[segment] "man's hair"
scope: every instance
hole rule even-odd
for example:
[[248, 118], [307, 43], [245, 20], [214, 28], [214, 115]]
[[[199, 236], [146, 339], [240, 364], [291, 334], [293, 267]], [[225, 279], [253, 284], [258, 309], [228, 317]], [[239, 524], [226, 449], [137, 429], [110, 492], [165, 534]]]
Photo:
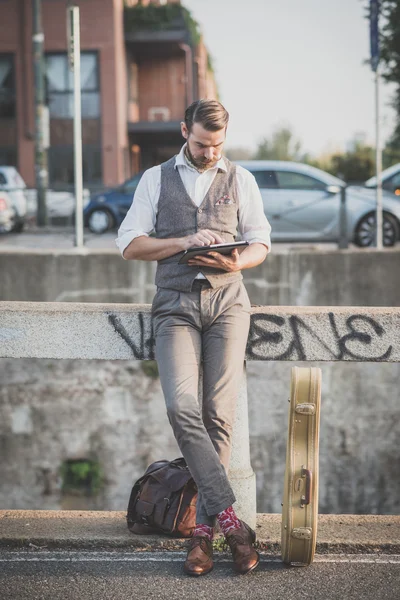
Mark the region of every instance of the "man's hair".
[[185, 123], [188, 130], [190, 133], [194, 123], [200, 123], [205, 130], [214, 132], [218, 131], [227, 127], [229, 119], [229, 114], [221, 103], [215, 100], [205, 99], [201, 99], [192, 103], [185, 111]]

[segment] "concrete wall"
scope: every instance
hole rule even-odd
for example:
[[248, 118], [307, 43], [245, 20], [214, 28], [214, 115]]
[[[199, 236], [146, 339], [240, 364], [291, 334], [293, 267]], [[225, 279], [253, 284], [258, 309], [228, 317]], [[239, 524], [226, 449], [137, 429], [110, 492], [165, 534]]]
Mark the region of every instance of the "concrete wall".
[[[28, 359], [0, 359], [1, 386], [0, 395], [0, 508], [27, 508], [38, 509], [77, 508], [84, 509], [125, 510], [132, 483], [153, 460], [180, 456], [168, 422], [159, 380], [145, 375], [141, 361], [107, 361]], [[322, 399], [320, 445], [320, 512], [363, 514], [398, 514], [400, 491], [400, 414], [398, 399], [399, 364], [347, 363], [308, 363], [322, 368]], [[290, 363], [247, 362], [251, 461], [256, 475], [258, 512], [280, 512], [282, 499], [290, 374]], [[73, 459], [97, 459], [104, 470], [105, 484], [99, 495], [91, 498], [74, 498], [61, 492], [60, 467], [64, 461]]]
[[[23, 359], [0, 359], [0, 452], [3, 458], [0, 465], [0, 507], [5, 508], [96, 508], [125, 510], [131, 484], [151, 461], [164, 457], [171, 458], [179, 455], [166, 415], [159, 381], [143, 373], [143, 362], [132, 361]], [[400, 416], [398, 384], [400, 377], [400, 363], [330, 362], [329, 352], [324, 363], [308, 363], [322, 368], [322, 396], [320, 458], [320, 512], [398, 514], [400, 491]], [[298, 305], [399, 306], [399, 251], [380, 252], [364, 251], [274, 253], [261, 267], [244, 274], [253, 305]], [[124, 262], [114, 251], [92, 252], [82, 256], [72, 253], [26, 252], [0, 253], [1, 300], [150, 302], [153, 294], [154, 264]], [[279, 512], [282, 493], [290, 372], [291, 364], [302, 365], [298, 354], [294, 354], [295, 363], [268, 361], [247, 363], [252, 464], [257, 476], [258, 512]], [[65, 459], [94, 458], [99, 460], [106, 474], [105, 486], [99, 496], [85, 499], [85, 505], [77, 504], [61, 493], [59, 467]], [[384, 353], [386, 340], [369, 324], [364, 332], [372, 335], [361, 344], [372, 355], [375, 342], [380, 353]], [[285, 349], [291, 334], [285, 320], [282, 347], [276, 344], [276, 354]], [[305, 330], [308, 352], [321, 344]], [[400, 338], [398, 326], [393, 331], [395, 346]], [[347, 319], [338, 322], [340, 331], [346, 331]], [[378, 320], [381, 327], [388, 321]]]
[[[368, 250], [316, 251], [310, 250], [280, 251], [278, 246], [261, 266], [244, 272], [244, 279], [252, 303], [261, 305], [312, 306], [400, 306], [400, 249], [378, 251]], [[1, 251], [0, 256], [0, 300], [40, 301], [109, 302], [145, 303], [151, 301], [154, 294], [154, 263], [123, 261], [116, 250], [86, 250], [81, 254], [71, 251], [30, 250]]]

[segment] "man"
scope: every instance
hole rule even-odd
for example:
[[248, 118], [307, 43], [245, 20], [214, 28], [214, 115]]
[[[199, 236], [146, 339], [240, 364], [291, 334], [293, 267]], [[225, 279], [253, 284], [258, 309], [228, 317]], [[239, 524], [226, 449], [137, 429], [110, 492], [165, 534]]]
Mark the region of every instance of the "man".
[[[217, 520], [232, 551], [235, 572], [246, 573], [258, 566], [259, 556], [253, 546], [255, 534], [246, 523], [238, 519], [232, 506], [235, 498], [227, 477], [231, 447], [231, 435], [249, 328], [251, 305], [243, 284], [241, 270], [253, 267], [263, 262], [270, 248], [270, 226], [264, 214], [261, 196], [253, 174], [222, 157], [229, 115], [223, 106], [215, 100], [198, 100], [187, 108], [181, 130], [186, 142], [177, 156], [145, 172], [136, 190], [133, 203], [118, 231], [117, 244], [124, 258], [130, 260], [154, 260], [158, 262], [155, 281], [157, 289], [152, 306], [153, 327], [156, 344], [156, 357], [169, 420], [181, 451], [198, 488], [195, 529], [189, 545], [184, 571], [190, 575], [202, 575], [211, 572], [213, 528]], [[177, 262], [188, 248], [235, 241], [238, 229], [242, 238], [250, 243], [240, 252], [236, 249], [227, 257], [213, 251], [205, 256], [197, 256], [186, 265]], [[203, 365], [203, 403], [199, 406], [198, 393], [199, 372], [201, 361]], [[154, 229], [156, 237], [148, 237]]]

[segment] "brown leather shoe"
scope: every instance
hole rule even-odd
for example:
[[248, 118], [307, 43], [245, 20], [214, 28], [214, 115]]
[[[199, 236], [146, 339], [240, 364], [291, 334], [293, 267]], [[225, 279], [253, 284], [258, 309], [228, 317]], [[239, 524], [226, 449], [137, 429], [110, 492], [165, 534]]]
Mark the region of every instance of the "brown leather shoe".
[[260, 559], [258, 552], [254, 549], [253, 545], [256, 539], [256, 534], [244, 521], [240, 521], [241, 525], [240, 528], [235, 529], [226, 535], [226, 540], [231, 549], [234, 563], [234, 569], [237, 573], [245, 574], [256, 568], [259, 563]]
[[195, 535], [189, 542], [187, 558], [184, 564], [184, 572], [189, 575], [196, 576], [205, 575], [213, 569], [213, 552], [212, 543], [206, 536], [199, 536]]

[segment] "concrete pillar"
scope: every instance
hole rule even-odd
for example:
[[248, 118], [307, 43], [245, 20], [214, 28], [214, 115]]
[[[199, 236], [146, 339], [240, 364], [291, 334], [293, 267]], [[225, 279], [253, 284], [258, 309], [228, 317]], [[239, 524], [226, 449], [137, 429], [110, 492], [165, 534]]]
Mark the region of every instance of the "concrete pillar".
[[[243, 374], [241, 382], [237, 401], [236, 414], [232, 437], [232, 451], [229, 472], [229, 480], [232, 486], [236, 499], [234, 506], [235, 511], [237, 515], [255, 530], [256, 524], [256, 481], [255, 474], [251, 466], [250, 458], [249, 430], [246, 367], [244, 362], [243, 369]], [[199, 399], [202, 399], [202, 366], [200, 370], [199, 391]]]
[[237, 515], [255, 530], [256, 524], [256, 477], [251, 465], [250, 459], [249, 429], [246, 366], [244, 362], [242, 379], [237, 402], [237, 409], [232, 441], [232, 452], [229, 473], [229, 479], [236, 497], [236, 501], [234, 507]]

